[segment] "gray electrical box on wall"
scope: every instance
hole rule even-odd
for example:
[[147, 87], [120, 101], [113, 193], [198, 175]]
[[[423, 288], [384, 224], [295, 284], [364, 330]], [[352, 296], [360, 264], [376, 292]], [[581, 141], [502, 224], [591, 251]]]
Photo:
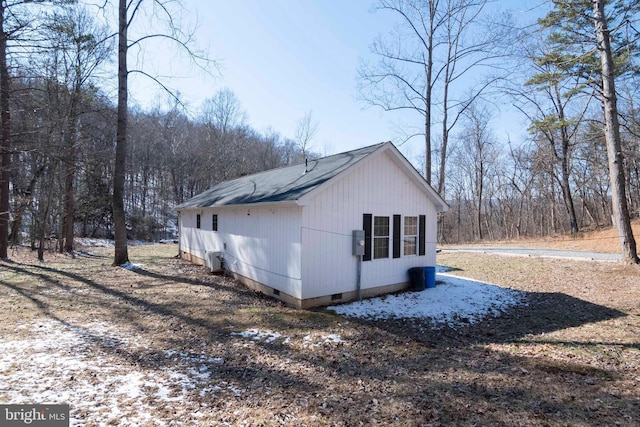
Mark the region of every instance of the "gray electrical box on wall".
[[364, 230], [353, 230], [353, 256], [360, 256], [364, 255], [365, 241], [365, 234]]

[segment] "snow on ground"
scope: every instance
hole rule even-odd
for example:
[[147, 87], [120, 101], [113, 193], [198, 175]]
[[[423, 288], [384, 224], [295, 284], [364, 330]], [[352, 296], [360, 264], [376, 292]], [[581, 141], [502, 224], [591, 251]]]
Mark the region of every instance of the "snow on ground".
[[[199, 417], [209, 410], [199, 402], [199, 397], [225, 392], [238, 396], [246, 392], [214, 376], [216, 367], [225, 364], [224, 358], [204, 353], [187, 353], [176, 350], [165, 350], [150, 357], [154, 360], [130, 359], [136, 355], [148, 354], [142, 338], [105, 323], [93, 323], [80, 327], [53, 320], [46, 320], [21, 326], [22, 339], [0, 337], [0, 401], [18, 404], [40, 402], [70, 404], [72, 424], [77, 427], [88, 425], [163, 425], [162, 417], [158, 417], [158, 411], [174, 411], [172, 416]], [[447, 269], [439, 266], [437, 278], [439, 283], [435, 288], [380, 297], [329, 308], [342, 315], [377, 319], [398, 318], [429, 318], [440, 324], [474, 323], [488, 316], [496, 316], [513, 305], [524, 303], [524, 292], [441, 273]], [[230, 334], [251, 344], [258, 342], [290, 344], [290, 338], [271, 330], [249, 329]], [[344, 343], [340, 335], [313, 332], [303, 338], [303, 346], [309, 348]]]
[[270, 343], [282, 337], [280, 333], [267, 330], [263, 331], [256, 329], [249, 329], [242, 332], [234, 332], [230, 334], [233, 336], [239, 336], [243, 338], [250, 339], [256, 341], [262, 341]]
[[142, 269], [144, 266], [144, 264], [136, 264], [132, 263], [129, 261], [128, 261], [123, 264], [119, 266], [127, 270], [133, 271]]
[[107, 239], [85, 238], [76, 238], [74, 239], [74, 243], [87, 247], [105, 247], [109, 248], [114, 246], [114, 241]]
[[193, 412], [187, 415], [197, 416], [208, 408], [201, 408], [194, 396], [216, 393], [225, 390], [237, 395], [244, 392], [223, 381], [215, 381], [210, 370], [213, 366], [223, 364], [223, 359], [203, 354], [187, 354], [175, 351], [166, 351], [158, 355], [154, 370], [121, 358], [122, 354], [144, 354], [145, 349], [139, 337], [116, 330], [110, 324], [94, 323], [81, 328], [50, 320], [22, 326], [29, 335], [21, 339], [0, 339], [0, 401], [16, 404], [25, 403], [69, 403], [71, 411], [71, 425], [78, 427], [83, 426], [164, 424], [157, 416], [158, 409], [171, 407], [174, 403], [179, 408], [187, 407]]
[[345, 342], [339, 334], [334, 334], [315, 336], [308, 334], [303, 339], [303, 346], [310, 347], [308, 346], [315, 347], [326, 345], [337, 344]]
[[[77, 237], [74, 239], [74, 243], [86, 247], [103, 247], [110, 248], [114, 246], [114, 240], [110, 239], [90, 238], [83, 238]], [[148, 242], [137, 240], [128, 240], [128, 244], [136, 246], [149, 245], [155, 242]], [[164, 239], [158, 242], [165, 244], [169, 243], [177, 243], [178, 240]]]
[[[279, 339], [284, 339], [280, 342], [284, 345], [287, 345], [291, 343], [291, 337], [287, 337], [277, 332], [267, 330], [253, 329], [249, 329], [241, 332], [232, 332], [231, 336], [238, 336], [253, 341], [259, 341], [268, 343], [272, 343]], [[324, 345], [330, 345], [344, 342], [339, 334], [331, 334], [325, 335], [314, 333], [316, 334], [309, 334], [303, 337], [303, 346], [308, 347], [316, 347]]]
[[417, 292], [406, 292], [395, 295], [388, 295], [364, 300], [342, 305], [326, 307], [338, 314], [350, 317], [378, 319], [421, 318], [431, 318], [435, 323], [446, 324], [453, 326], [478, 322], [487, 317], [498, 316], [510, 307], [523, 303], [525, 294], [519, 291], [470, 279], [450, 275], [441, 272], [448, 271], [448, 267], [438, 266], [436, 279], [438, 283], [436, 287]]

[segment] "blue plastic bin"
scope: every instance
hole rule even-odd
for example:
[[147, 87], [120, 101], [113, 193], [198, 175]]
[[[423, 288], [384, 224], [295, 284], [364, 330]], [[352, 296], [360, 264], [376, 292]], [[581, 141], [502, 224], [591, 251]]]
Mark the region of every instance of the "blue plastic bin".
[[436, 286], [436, 271], [435, 267], [424, 267], [425, 285], [426, 288], [435, 288]]

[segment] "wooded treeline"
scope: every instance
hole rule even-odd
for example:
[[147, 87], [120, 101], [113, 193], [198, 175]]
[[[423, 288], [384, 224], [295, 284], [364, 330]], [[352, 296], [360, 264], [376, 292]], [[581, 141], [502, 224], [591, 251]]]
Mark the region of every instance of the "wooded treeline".
[[[10, 85], [6, 97], [10, 119], [9, 147], [2, 150], [10, 156], [9, 177], [9, 241], [12, 245], [27, 244], [37, 250], [72, 250], [73, 236], [114, 238], [112, 199], [116, 136], [116, 104], [102, 83], [115, 55], [108, 28], [100, 26], [89, 11], [76, 4], [69, 5], [53, 4], [36, 5], [19, 2], [12, 4], [11, 14], [3, 15]], [[217, 183], [243, 175], [303, 161], [302, 148], [292, 140], [283, 137], [275, 131], [264, 134], [247, 125], [245, 112], [232, 91], [223, 88], [196, 111], [185, 109], [176, 97], [166, 96], [170, 107], [148, 111], [130, 108], [124, 194], [128, 239], [151, 240], [176, 237], [176, 205]]]
[[[455, 141], [447, 187], [447, 199], [452, 210], [443, 215], [439, 232], [441, 240], [448, 243], [547, 236], [579, 232], [612, 225], [612, 211], [606, 150], [601, 120], [596, 117], [585, 117], [572, 133], [567, 148], [567, 173], [570, 198], [563, 194], [563, 157], [558, 142], [552, 143], [540, 135], [532, 139], [531, 144], [500, 144], [486, 126], [486, 122], [471, 122], [461, 136], [465, 139]], [[632, 116], [628, 116], [623, 134], [623, 149], [628, 203], [632, 217], [637, 218], [640, 213], [640, 123]]]
[[[22, 242], [37, 247], [43, 237], [64, 247], [65, 200], [69, 197], [75, 198], [74, 228], [76, 236], [113, 238], [111, 202], [116, 113], [114, 104], [97, 90], [81, 91], [75, 124], [74, 147], [68, 147], [65, 132], [68, 118], [64, 114], [69, 108], [71, 97], [66, 87], [37, 74], [13, 80], [12, 116], [13, 144], [11, 177], [12, 189], [12, 222], [10, 239], [13, 244]], [[282, 137], [276, 132], [264, 135], [249, 127], [237, 113], [239, 106], [232, 92], [224, 90], [205, 104], [208, 109], [202, 111], [196, 119], [189, 118], [178, 105], [170, 111], [130, 111], [129, 148], [126, 169], [125, 204], [130, 239], [153, 240], [175, 237], [176, 214], [172, 208], [217, 183], [243, 175], [302, 161], [302, 151], [293, 141]], [[64, 186], [70, 166], [74, 170], [71, 192]]]
[[[382, 59], [379, 63], [365, 64], [359, 69], [361, 98], [388, 111], [412, 109], [420, 119], [417, 133], [409, 129], [397, 144], [416, 136], [425, 138], [425, 177], [449, 203], [452, 210], [439, 218], [439, 240], [446, 243], [552, 235], [611, 225], [614, 215], [604, 116], [604, 88], [592, 8], [596, 0], [555, 1], [545, 17], [523, 29], [504, 16], [489, 16], [486, 0], [378, 0], [377, 9], [401, 15], [404, 26], [397, 27], [390, 38], [375, 40], [371, 51]], [[73, 236], [113, 237], [113, 186], [117, 113], [113, 93], [103, 82], [113, 78], [116, 53], [113, 30], [96, 20], [96, 12], [69, 1], [0, 1], [0, 47], [7, 50], [0, 97], [7, 133], [2, 140], [3, 186], [9, 185], [9, 209], [1, 209], [0, 225], [8, 224], [10, 242], [27, 244], [39, 249], [72, 250]], [[231, 89], [223, 89], [196, 110], [186, 109], [173, 94], [159, 101], [157, 110], [129, 109], [124, 197], [129, 239], [151, 240], [174, 237], [176, 230], [174, 206], [217, 183], [246, 174], [297, 163], [312, 155], [308, 150], [316, 127], [309, 113], [302, 118], [293, 140], [274, 132], [261, 133], [247, 125], [246, 114]], [[615, 76], [625, 197], [631, 217], [640, 215], [640, 108], [638, 104], [639, 9], [632, 1], [605, 1]], [[496, 137], [498, 103], [520, 112], [528, 124], [528, 136], [503, 142]]]
[[[515, 22], [513, 15], [496, 13], [498, 2], [479, 0], [377, 0], [375, 10], [396, 16], [400, 24], [376, 40], [370, 49], [377, 59], [363, 63], [359, 71], [361, 97], [371, 105], [390, 111], [413, 111], [420, 126], [399, 142], [422, 136], [425, 142], [424, 176], [451, 205], [451, 211], [440, 216], [439, 241], [448, 243], [552, 235], [558, 233], [577, 233], [584, 229], [617, 224], [625, 260], [638, 262], [629, 219], [638, 216], [640, 208], [638, 90], [640, 81], [638, 68], [640, 7], [636, 2], [621, 0], [558, 0], [538, 4], [530, 10], [538, 15], [537, 22]], [[512, 123], [498, 123], [492, 118], [509, 110], [519, 112], [519, 118], [511, 114], [507, 120], [523, 120], [527, 132], [517, 132], [510, 141], [498, 140], [494, 128], [512, 128]]]
[[[525, 236], [546, 236], [561, 233], [577, 233], [582, 230], [617, 224], [615, 207], [621, 204], [613, 200], [611, 164], [621, 167], [615, 178], [620, 178], [623, 202], [630, 218], [640, 215], [640, 127], [638, 103], [638, 59], [640, 34], [637, 29], [640, 8], [634, 2], [582, 0], [573, 2], [557, 1], [535, 27], [510, 39], [516, 47], [512, 55], [514, 70], [498, 86], [507, 100], [518, 110], [528, 123], [529, 139], [499, 144], [487, 125], [491, 112], [487, 103], [477, 102], [465, 111], [458, 144], [461, 150], [454, 155], [448, 189], [453, 212], [443, 218], [442, 239], [454, 242], [487, 239], [515, 239]], [[607, 152], [608, 144], [606, 130], [619, 130], [615, 159]], [[611, 42], [606, 51], [611, 57], [611, 70], [605, 70], [600, 58], [606, 47], [601, 44], [601, 35]], [[608, 124], [606, 115], [611, 100], [616, 101], [616, 125]], [[607, 72], [611, 83], [616, 82], [615, 92], [606, 93]], [[611, 29], [600, 28], [602, 21]]]

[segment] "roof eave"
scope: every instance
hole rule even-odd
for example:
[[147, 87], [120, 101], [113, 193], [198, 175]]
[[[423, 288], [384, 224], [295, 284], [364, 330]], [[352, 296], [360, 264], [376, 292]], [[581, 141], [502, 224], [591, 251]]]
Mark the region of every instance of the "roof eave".
[[205, 206], [198, 206], [175, 208], [177, 212], [192, 210], [217, 209], [224, 209], [262, 207], [272, 207], [276, 206], [281, 208], [290, 207], [295, 207], [299, 206], [298, 200], [284, 200], [282, 201], [256, 202], [252, 203], [232, 204], [228, 204]]

